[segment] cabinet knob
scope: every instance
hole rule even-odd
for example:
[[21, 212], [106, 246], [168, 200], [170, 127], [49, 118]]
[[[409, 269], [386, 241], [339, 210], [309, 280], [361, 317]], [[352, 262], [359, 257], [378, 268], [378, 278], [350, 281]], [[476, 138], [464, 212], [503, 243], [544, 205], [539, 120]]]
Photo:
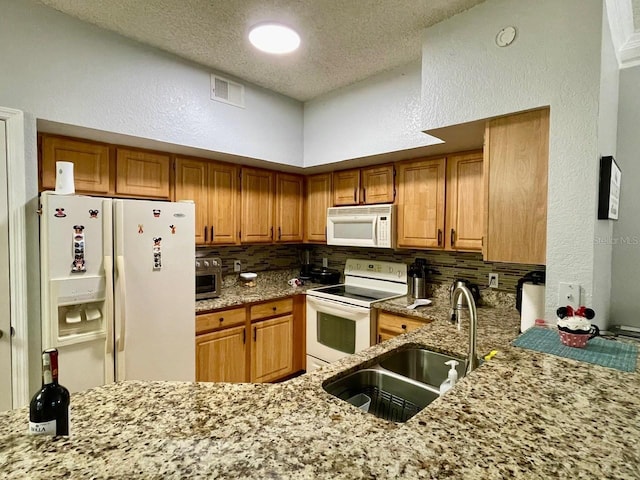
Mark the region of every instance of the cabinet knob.
[[407, 325], [406, 324], [402, 324], [401, 327], [404, 331], [405, 330], [407, 329]]
[[272, 306], [272, 310], [275, 312], [277, 309], [278, 308], [274, 306], [273, 308]]
[[219, 320], [219, 322], [223, 322], [224, 321], [224, 317], [220, 317]]

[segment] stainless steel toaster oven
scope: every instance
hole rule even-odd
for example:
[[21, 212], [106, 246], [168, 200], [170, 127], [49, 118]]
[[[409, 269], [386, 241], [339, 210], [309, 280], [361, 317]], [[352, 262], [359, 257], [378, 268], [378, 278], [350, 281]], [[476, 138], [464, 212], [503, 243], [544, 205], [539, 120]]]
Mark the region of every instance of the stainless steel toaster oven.
[[222, 285], [222, 276], [221, 259], [217, 257], [197, 257], [195, 260], [196, 284], [196, 300], [209, 299], [219, 297]]

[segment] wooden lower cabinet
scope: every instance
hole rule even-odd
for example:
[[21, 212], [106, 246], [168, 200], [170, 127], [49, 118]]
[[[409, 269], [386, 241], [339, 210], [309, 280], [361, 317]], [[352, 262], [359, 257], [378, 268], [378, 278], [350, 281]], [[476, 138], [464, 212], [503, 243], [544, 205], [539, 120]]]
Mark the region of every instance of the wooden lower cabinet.
[[421, 319], [414, 317], [408, 317], [397, 315], [382, 311], [378, 311], [378, 322], [377, 335], [378, 343], [422, 327], [430, 321]]
[[269, 382], [286, 376], [293, 373], [293, 316], [289, 314], [274, 319], [261, 321], [252, 325], [253, 338], [252, 349], [251, 382]]
[[247, 343], [246, 326], [234, 327], [196, 336], [196, 381], [213, 382], [246, 382], [246, 371]]
[[305, 295], [296, 295], [290, 297], [228, 308], [196, 316], [196, 380], [210, 382], [271, 382], [281, 380], [296, 372], [303, 370], [305, 365]]

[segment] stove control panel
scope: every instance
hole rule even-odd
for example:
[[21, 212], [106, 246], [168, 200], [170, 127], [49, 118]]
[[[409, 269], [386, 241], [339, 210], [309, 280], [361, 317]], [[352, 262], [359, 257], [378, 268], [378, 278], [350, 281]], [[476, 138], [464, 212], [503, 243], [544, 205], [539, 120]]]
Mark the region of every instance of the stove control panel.
[[367, 259], [347, 259], [345, 266], [345, 275], [356, 276], [389, 281], [406, 283], [407, 279], [407, 265], [403, 263], [398, 263], [379, 261], [375, 261]]

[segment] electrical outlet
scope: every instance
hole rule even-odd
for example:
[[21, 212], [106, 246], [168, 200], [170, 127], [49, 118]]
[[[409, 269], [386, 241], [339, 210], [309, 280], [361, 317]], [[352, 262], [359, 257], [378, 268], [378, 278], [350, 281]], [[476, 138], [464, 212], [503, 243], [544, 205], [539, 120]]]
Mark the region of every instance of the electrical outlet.
[[328, 266], [328, 259], [327, 257], [323, 257], [322, 260], [322, 266], [325, 268], [329, 267]]
[[234, 272], [240, 272], [241, 270], [241, 261], [239, 260], [234, 260]]
[[489, 274], [489, 287], [492, 288], [498, 288], [499, 284], [499, 279], [498, 281], [499, 276], [498, 273], [492, 273], [494, 272], [490, 273]]
[[559, 306], [572, 306], [574, 309], [580, 306], [581, 297], [580, 292], [581, 292], [581, 288], [579, 284], [560, 282], [558, 289], [558, 302]]

